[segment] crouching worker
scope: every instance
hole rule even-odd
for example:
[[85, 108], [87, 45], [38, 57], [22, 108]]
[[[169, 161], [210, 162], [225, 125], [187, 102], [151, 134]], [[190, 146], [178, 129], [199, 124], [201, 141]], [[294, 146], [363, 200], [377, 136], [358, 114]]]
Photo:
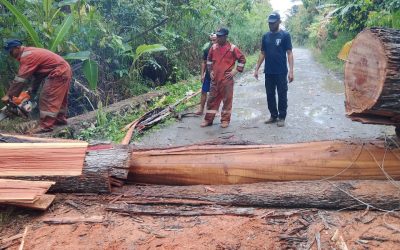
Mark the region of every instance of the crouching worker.
[[72, 74], [70, 65], [60, 56], [46, 49], [31, 47], [23, 47], [21, 41], [14, 39], [6, 42], [4, 49], [15, 59], [20, 63], [18, 72], [11, 84], [6, 95], [0, 100], [6, 102], [14, 96], [18, 96], [27, 85], [30, 78], [34, 78], [32, 86], [32, 93], [35, 94], [39, 88], [40, 84], [43, 83], [39, 101], [40, 119], [39, 126], [30, 132], [33, 133], [43, 133], [52, 131], [54, 125], [63, 125], [67, 124], [66, 116], [67, 114], [67, 100]]

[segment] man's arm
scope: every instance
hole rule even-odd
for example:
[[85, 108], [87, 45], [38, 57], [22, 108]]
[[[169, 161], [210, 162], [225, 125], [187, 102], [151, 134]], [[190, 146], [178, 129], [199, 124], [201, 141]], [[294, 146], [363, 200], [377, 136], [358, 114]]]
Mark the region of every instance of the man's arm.
[[214, 80], [214, 73], [212, 69], [213, 67], [213, 60], [212, 62], [213, 56], [213, 47], [211, 47], [209, 51], [206, 64], [207, 64], [207, 69], [210, 74], [211, 79]]
[[236, 47], [233, 51], [237, 61], [236, 69], [235, 67], [231, 72], [226, 73], [226, 78], [229, 79], [233, 78], [238, 72], [242, 73], [243, 72], [246, 61], [246, 59], [243, 53]]
[[294, 61], [293, 54], [292, 50], [287, 50], [287, 54], [289, 66], [289, 70], [288, 79], [289, 83], [293, 81], [294, 79]]
[[205, 78], [206, 66], [206, 62], [208, 62], [203, 60], [201, 64], [201, 82], [203, 83]]
[[261, 51], [257, 62], [254, 74], [254, 76], [258, 81], [258, 74], [260, 66], [261, 66], [265, 59], [265, 55], [264, 51]]

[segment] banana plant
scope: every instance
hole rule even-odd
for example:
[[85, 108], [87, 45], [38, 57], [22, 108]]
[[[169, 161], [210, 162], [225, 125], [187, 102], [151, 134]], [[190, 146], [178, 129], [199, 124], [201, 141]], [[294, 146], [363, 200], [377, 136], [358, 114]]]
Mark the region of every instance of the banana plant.
[[[71, 60], [76, 60], [76, 59], [84, 61], [84, 74], [89, 83], [90, 88], [94, 90], [97, 86], [98, 76], [98, 67], [97, 63], [91, 60], [90, 61], [89, 52], [81, 52], [74, 55], [70, 54], [64, 59]], [[38, 34], [26, 17], [13, 5], [9, 1], [5, 0], [0, 0], [0, 3], [7, 7], [14, 15], [22, 26], [23, 26], [28, 33], [33, 42], [36, 47], [44, 47], [39, 38]], [[54, 52], [56, 52], [60, 44], [64, 42], [65, 38], [70, 31], [74, 23], [74, 19], [72, 14], [66, 16], [63, 22], [56, 28], [56, 32], [52, 38], [49, 42], [48, 49]], [[60, 12], [60, 8], [54, 9], [54, 4], [52, 0], [43, 0], [43, 10], [44, 14], [45, 22], [48, 27], [53, 26], [52, 22], [55, 18]], [[61, 6], [75, 3], [77, 1], [71, 1], [65, 2], [65, 1], [58, 4]]]
[[[145, 44], [139, 45], [136, 49], [134, 54], [132, 54], [133, 60], [132, 65], [130, 70], [130, 74], [133, 78], [137, 78], [140, 74], [142, 70], [143, 66], [141, 67], [139, 62], [145, 53], [146, 54], [150, 54], [152, 53], [166, 51], [167, 49], [164, 45], [160, 44], [153, 44], [149, 45]], [[146, 62], [147, 61], [143, 61], [142, 63]]]
[[20, 23], [23, 26], [30, 36], [35, 46], [38, 47], [42, 48], [44, 46], [43, 45], [40, 41], [39, 37], [35, 30], [29, 22], [27, 18], [12, 4], [9, 1], [5, 0], [0, 0], [0, 3], [4, 5], [10, 12], [14, 14], [14, 15]]

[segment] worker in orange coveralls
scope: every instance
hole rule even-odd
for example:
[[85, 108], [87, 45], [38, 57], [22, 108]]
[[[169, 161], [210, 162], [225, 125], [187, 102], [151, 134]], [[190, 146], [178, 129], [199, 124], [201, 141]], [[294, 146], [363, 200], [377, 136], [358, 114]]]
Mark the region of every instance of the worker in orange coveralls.
[[[233, 90], [234, 82], [233, 77], [239, 72], [243, 72], [244, 67], [246, 60], [242, 52], [234, 45], [227, 41], [227, 37], [229, 33], [229, 30], [225, 28], [221, 28], [216, 33], [218, 42], [211, 47], [208, 55], [207, 64], [212, 80], [210, 93], [207, 103], [207, 111], [204, 120], [201, 124], [201, 127], [211, 126], [213, 124], [213, 120], [218, 110], [221, 101], [223, 101], [223, 105], [221, 115], [221, 127], [226, 129], [229, 125], [231, 116], [233, 96]], [[238, 62], [235, 69], [236, 60]]]
[[39, 126], [30, 133], [43, 133], [52, 131], [54, 125], [63, 125], [67, 124], [66, 116], [67, 114], [67, 100], [72, 74], [70, 65], [60, 56], [46, 49], [31, 47], [23, 47], [21, 41], [14, 39], [6, 42], [5, 49], [14, 58], [20, 63], [18, 73], [15, 77], [6, 95], [1, 100], [6, 102], [13, 97], [19, 95], [28, 82], [30, 78], [34, 78], [32, 86], [32, 94], [36, 93], [42, 81], [44, 81], [39, 101], [40, 119]]

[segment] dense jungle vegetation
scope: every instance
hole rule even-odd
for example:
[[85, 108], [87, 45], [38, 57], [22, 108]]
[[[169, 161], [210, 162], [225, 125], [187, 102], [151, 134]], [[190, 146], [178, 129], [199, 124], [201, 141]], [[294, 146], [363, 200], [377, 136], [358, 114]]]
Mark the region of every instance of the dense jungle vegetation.
[[[74, 79], [70, 94], [70, 103], [75, 103], [70, 109], [70, 115], [80, 113], [99, 103], [106, 105], [128, 97], [146, 92], [158, 86], [178, 82], [199, 74], [202, 49], [210, 33], [222, 26], [228, 27], [230, 31], [229, 39], [239, 46], [246, 54], [251, 54], [258, 50], [260, 36], [267, 30], [266, 15], [272, 10], [268, 0], [197, 0], [193, 1], [181, 0], [157, 0], [153, 1], [131, 0], [0, 0], [0, 39], [4, 41], [10, 38], [17, 38], [23, 41], [25, 45], [47, 48], [65, 57], [73, 67]], [[16, 70], [16, 62], [3, 52], [0, 55], [0, 96], [4, 93]]]
[[286, 26], [291, 33], [296, 44], [301, 46], [306, 45], [313, 48], [317, 56], [323, 64], [334, 70], [342, 72], [343, 66], [343, 62], [336, 58], [338, 54], [345, 43], [352, 40], [360, 31], [367, 27], [377, 26], [400, 29], [400, 0], [355, 0], [351, 1], [343, 0], [302, 0], [303, 5], [294, 6], [291, 10], [290, 16], [287, 21]]

